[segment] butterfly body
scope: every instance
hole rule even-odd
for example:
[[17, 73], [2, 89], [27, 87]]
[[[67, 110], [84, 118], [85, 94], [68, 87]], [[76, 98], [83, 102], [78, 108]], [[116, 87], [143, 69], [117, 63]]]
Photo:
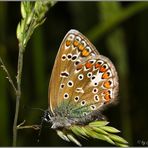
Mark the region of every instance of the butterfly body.
[[[78, 109], [78, 111], [73, 113], [74, 112], [68, 111], [68, 109], [66, 108], [64, 108], [62, 104], [62, 110], [59, 108], [58, 108], [54, 111], [55, 115], [48, 114], [50, 113], [48, 111], [47, 113], [49, 117], [49, 122], [53, 123], [51, 128], [56, 129], [60, 129], [67, 128], [67, 130], [70, 126], [75, 125], [85, 125], [90, 122], [92, 121], [99, 120], [104, 120], [104, 116], [98, 111], [92, 113], [86, 116], [82, 116], [81, 114], [81, 110], [80, 113]], [[70, 106], [72, 107], [70, 108], [69, 109], [74, 108], [74, 106]]]
[[73, 125], [85, 125], [92, 121], [97, 120], [103, 120], [104, 116], [101, 113], [102, 109], [112, 103], [115, 102], [118, 94], [118, 78], [116, 70], [114, 66], [110, 60], [106, 57], [100, 54], [94, 46], [90, 42], [86, 37], [76, 30], [70, 30], [66, 35], [62, 42], [56, 58], [52, 73], [50, 82], [49, 87], [49, 98], [48, 96], [49, 107], [48, 112], [50, 112], [49, 116], [49, 120], [52, 124], [52, 128], [57, 129], [67, 129]]

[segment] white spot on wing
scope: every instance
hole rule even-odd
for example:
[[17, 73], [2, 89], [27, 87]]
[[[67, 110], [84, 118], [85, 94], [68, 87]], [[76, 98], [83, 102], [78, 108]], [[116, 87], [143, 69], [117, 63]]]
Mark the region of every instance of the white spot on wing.
[[99, 96], [98, 95], [94, 95], [94, 100], [95, 102], [99, 102]]
[[62, 73], [61, 71], [60, 77], [62, 77], [66, 78], [70, 75], [69, 74], [67, 71], [63, 71]]
[[88, 72], [87, 75], [88, 78], [91, 78], [92, 74], [92, 72]]
[[82, 88], [78, 88], [77, 87], [76, 92], [80, 93], [84, 93], [84, 90]]
[[63, 89], [64, 88], [64, 84], [61, 84], [60, 87], [60, 89]]
[[96, 86], [96, 84], [98, 84], [101, 80], [102, 82], [102, 78], [100, 77], [102, 77], [102, 73], [99, 73], [99, 70], [95, 76], [95, 79], [92, 80], [91, 78], [91, 82], [90, 85], [92, 86]]
[[65, 93], [63, 97], [65, 98], [63, 99], [68, 99], [69, 98], [69, 94], [67, 93]]
[[68, 54], [67, 55], [67, 59], [70, 60], [71, 60], [72, 56], [72, 54], [70, 53]]
[[69, 87], [73, 87], [73, 81], [68, 81], [67, 86]]
[[79, 96], [76, 96], [74, 99], [75, 102], [78, 102], [79, 100]]
[[83, 74], [79, 74], [78, 77], [78, 78], [80, 81], [83, 80], [84, 76]]
[[65, 61], [67, 57], [66, 58], [66, 54], [63, 54], [61, 59], [63, 60], [61, 61]]
[[90, 106], [91, 110], [96, 110], [96, 106], [94, 105], [92, 105]]
[[95, 94], [99, 91], [98, 90], [97, 88], [93, 88], [92, 92]]
[[78, 36], [76, 36], [75, 40], [79, 41], [80, 43], [81, 39], [79, 36]]
[[87, 101], [83, 100], [81, 102], [81, 106], [85, 106], [86, 102]]

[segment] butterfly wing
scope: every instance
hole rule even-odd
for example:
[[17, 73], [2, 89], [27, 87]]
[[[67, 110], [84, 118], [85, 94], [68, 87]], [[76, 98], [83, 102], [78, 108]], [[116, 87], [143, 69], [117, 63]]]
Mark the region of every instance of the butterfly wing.
[[[61, 44], [56, 58], [51, 77], [50, 81], [49, 88], [48, 100], [50, 109], [54, 115], [54, 109], [60, 105], [64, 98], [71, 97], [73, 92], [71, 89], [70, 89], [72, 84], [70, 83], [71, 81], [69, 83], [66, 81], [70, 78], [69, 77], [73, 75], [72, 70], [73, 72], [76, 68], [80, 69], [81, 64], [80, 63], [84, 62], [92, 57], [94, 57], [97, 55], [99, 55], [99, 53], [95, 48], [89, 41], [89, 40], [84, 37], [81, 33], [76, 30], [70, 30], [66, 35]], [[62, 92], [66, 92], [67, 88], [69, 93], [65, 94], [67, 93], [64, 93], [64, 97]], [[66, 87], [67, 85], [70, 86], [70, 87]]]
[[[118, 78], [117, 73], [114, 66], [110, 60], [104, 56], [100, 55], [96, 55], [95, 57], [92, 57], [84, 62], [80, 63], [82, 68], [77, 71], [77, 68], [72, 71], [73, 75], [69, 76], [69, 80], [74, 80], [73, 91], [73, 92], [70, 98], [70, 102], [75, 102], [75, 104], [72, 108], [70, 112], [70, 118], [72, 117], [76, 118], [80, 118], [79, 122], [80, 121], [82, 116], [87, 118], [87, 115], [94, 112], [99, 111], [106, 106], [111, 103], [114, 102], [117, 97], [118, 91]], [[66, 88], [68, 89], [62, 93], [67, 92], [69, 93], [68, 88]], [[88, 120], [91, 121], [91, 119]]]

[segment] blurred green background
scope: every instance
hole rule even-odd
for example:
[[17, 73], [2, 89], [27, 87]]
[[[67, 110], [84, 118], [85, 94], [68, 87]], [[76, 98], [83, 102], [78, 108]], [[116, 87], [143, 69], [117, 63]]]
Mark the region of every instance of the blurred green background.
[[[42, 114], [43, 112], [31, 108], [38, 108], [47, 109], [48, 95], [48, 84], [56, 55], [61, 42], [66, 33], [71, 29], [76, 29], [88, 37], [102, 55], [109, 57], [115, 65], [119, 75], [120, 86], [119, 99], [118, 105], [110, 107], [104, 111], [105, 117], [106, 115], [112, 126], [122, 131], [119, 136], [122, 136], [128, 141], [131, 146], [148, 146], [148, 105], [147, 88], [148, 78], [147, 74], [148, 64], [148, 2], [58, 2], [49, 10], [46, 16], [47, 18], [43, 25], [36, 29], [29, 43], [25, 52], [22, 82], [22, 94], [19, 117], [19, 123], [26, 119], [26, 125], [36, 124], [40, 124]], [[0, 56], [3, 60], [15, 82], [18, 52], [18, 42], [16, 38], [16, 27], [21, 18], [20, 9], [20, 2], [0, 2]], [[15, 95], [9, 83], [5, 78], [5, 73], [0, 69], [0, 146], [11, 146], [12, 142], [12, 130], [15, 106]], [[42, 131], [39, 144], [37, 141], [39, 132], [32, 129], [27, 129], [19, 130], [17, 145], [20, 146], [74, 146], [74, 144], [66, 142], [59, 138], [56, 134], [56, 132], [45, 126]], [[80, 140], [84, 146], [113, 146], [105, 142], [91, 139], [89, 140]]]

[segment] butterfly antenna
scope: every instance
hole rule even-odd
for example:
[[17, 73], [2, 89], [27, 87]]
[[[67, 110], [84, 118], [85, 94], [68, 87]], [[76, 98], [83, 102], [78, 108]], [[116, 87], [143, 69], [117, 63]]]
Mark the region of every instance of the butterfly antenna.
[[23, 106], [24, 109], [28, 108], [29, 109], [35, 110], [39, 110], [43, 112], [44, 112], [46, 111], [40, 108], [36, 108], [28, 106]]

